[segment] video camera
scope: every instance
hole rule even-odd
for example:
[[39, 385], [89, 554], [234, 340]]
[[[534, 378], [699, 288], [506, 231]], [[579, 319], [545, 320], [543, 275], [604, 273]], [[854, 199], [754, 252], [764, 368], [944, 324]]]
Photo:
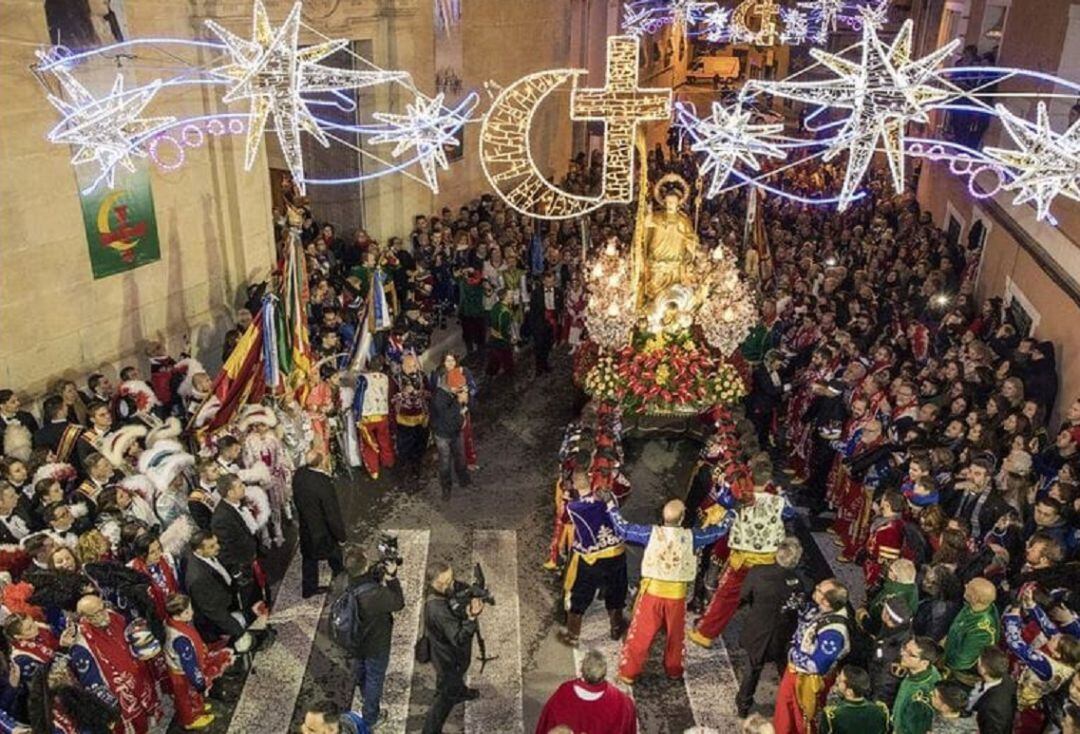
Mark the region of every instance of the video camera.
[[454, 614], [460, 617], [466, 617], [470, 602], [474, 599], [480, 599], [486, 604], [495, 606], [495, 598], [486, 586], [486, 581], [481, 567], [478, 562], [474, 568], [473, 583], [459, 585], [451, 594], [448, 601], [449, 607]]
[[403, 559], [400, 553], [397, 537], [385, 533], [380, 535], [376, 547], [378, 554], [378, 558], [371, 566], [371, 574], [376, 582], [381, 582], [388, 574], [388, 565], [392, 564], [399, 568], [403, 563]]

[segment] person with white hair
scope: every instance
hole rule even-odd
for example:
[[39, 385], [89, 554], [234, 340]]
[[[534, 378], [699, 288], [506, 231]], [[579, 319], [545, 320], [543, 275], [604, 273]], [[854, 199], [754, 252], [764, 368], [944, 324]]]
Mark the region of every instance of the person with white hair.
[[754, 702], [754, 696], [762, 670], [768, 661], [776, 663], [778, 674], [782, 675], [787, 663], [787, 644], [794, 630], [797, 619], [794, 611], [812, 588], [808, 577], [797, 569], [802, 557], [803, 547], [797, 538], [788, 535], [777, 547], [775, 562], [751, 567], [741, 587], [739, 606], [748, 609], [738, 642], [748, 656], [748, 666], [742, 679], [736, 698], [736, 708], [740, 718], [747, 717]]
[[545, 704], [536, 727], [536, 734], [548, 734], [562, 727], [571, 732], [583, 734], [637, 734], [637, 718], [634, 700], [606, 679], [607, 663], [602, 653], [594, 649], [588, 651], [582, 658], [579, 677], [561, 684]]

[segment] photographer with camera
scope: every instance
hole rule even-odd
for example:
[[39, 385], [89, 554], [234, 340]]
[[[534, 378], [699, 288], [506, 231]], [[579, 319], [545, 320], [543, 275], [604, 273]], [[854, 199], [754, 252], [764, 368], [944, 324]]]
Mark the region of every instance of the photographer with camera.
[[380, 703], [389, 662], [393, 624], [393, 614], [405, 607], [402, 586], [396, 575], [402, 559], [398, 551], [396, 538], [384, 535], [380, 538], [377, 550], [380, 557], [373, 563], [369, 562], [367, 554], [359, 547], [349, 548], [346, 553], [345, 567], [349, 577], [349, 586], [332, 604], [330, 618], [331, 638], [346, 650], [352, 662], [355, 686], [360, 689], [363, 701], [362, 714], [369, 727], [374, 727], [380, 717]]
[[471, 662], [473, 638], [478, 635], [478, 618], [483, 611], [485, 603], [495, 603], [483, 588], [482, 576], [471, 586], [455, 580], [453, 568], [446, 562], [433, 563], [429, 576], [430, 594], [424, 606], [424, 636], [417, 644], [417, 658], [419, 662], [432, 662], [436, 671], [436, 695], [423, 727], [424, 734], [439, 734], [453, 706], [463, 701], [477, 699], [479, 690], [465, 686], [465, 676]]

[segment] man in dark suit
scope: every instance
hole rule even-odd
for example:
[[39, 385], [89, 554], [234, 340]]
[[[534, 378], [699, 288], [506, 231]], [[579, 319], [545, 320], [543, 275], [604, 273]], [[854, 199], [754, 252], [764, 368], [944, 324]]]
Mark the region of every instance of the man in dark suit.
[[[797, 620], [793, 611], [811, 587], [809, 580], [796, 570], [802, 555], [802, 548], [797, 538], [789, 537], [782, 541], [777, 550], [775, 563], [752, 567], [744, 580], [740, 594], [740, 606], [749, 606], [740, 637], [740, 645], [748, 653], [749, 665], [736, 697], [737, 712], [740, 718], [748, 716], [754, 702], [754, 696], [762, 670], [768, 661], [774, 661], [781, 676], [787, 665], [787, 648]], [[796, 603], [788, 604], [794, 598]]]
[[[42, 410], [43, 426], [33, 434], [32, 445], [34, 449], [46, 449], [56, 455], [62, 438], [71, 425], [67, 419], [67, 409], [59, 395], [54, 395], [49, 397], [44, 401]], [[62, 458], [58, 456], [57, 461], [66, 461], [67, 457]]]
[[295, 472], [293, 479], [293, 496], [298, 515], [299, 527], [299, 547], [302, 560], [301, 567], [302, 597], [308, 598], [318, 593], [324, 593], [328, 587], [318, 587], [318, 565], [320, 560], [326, 560], [335, 576], [344, 569], [340, 545], [346, 541], [346, 531], [333, 480], [326, 468], [326, 457], [318, 450], [310, 450], [306, 457], [307, 464]]
[[185, 566], [185, 583], [194, 611], [194, 625], [208, 643], [225, 636], [236, 643], [238, 650], [250, 646], [250, 639], [239, 642], [245, 635], [246, 625], [239, 620], [238, 616], [249, 624], [255, 616], [241, 607], [232, 576], [219, 560], [220, 542], [213, 533], [197, 531], [192, 538]]
[[1009, 676], [1008, 658], [1005, 653], [997, 647], [986, 647], [980, 656], [976, 667], [981, 679], [971, 691], [967, 707], [968, 712], [974, 714], [980, 734], [1010, 734], [1013, 729], [1013, 723], [1016, 710], [1016, 681]]
[[550, 371], [548, 358], [557, 334], [557, 326], [563, 312], [563, 292], [556, 287], [554, 271], [548, 270], [543, 275], [541, 282], [533, 288], [530, 298], [529, 319], [533, 342], [537, 375]]
[[992, 529], [1000, 518], [1009, 511], [1009, 506], [999, 491], [994, 488], [992, 479], [996, 468], [996, 459], [992, 453], [984, 452], [975, 457], [967, 468], [966, 479], [956, 484], [956, 494], [946, 509], [951, 517], [966, 522], [971, 529], [971, 537], [980, 540]]
[[220, 542], [219, 560], [235, 581], [245, 609], [249, 609], [260, 600], [262, 593], [256, 582], [253, 569], [258, 553], [258, 544], [254, 531], [255, 523], [250, 511], [241, 504], [247, 490], [243, 482], [236, 474], [224, 474], [218, 479], [217, 488], [220, 499], [213, 512], [211, 520], [211, 530]]
[[31, 436], [39, 429], [37, 422], [29, 412], [22, 410], [20, 398], [10, 389], [0, 389], [0, 435], [9, 426], [17, 424], [23, 426]]

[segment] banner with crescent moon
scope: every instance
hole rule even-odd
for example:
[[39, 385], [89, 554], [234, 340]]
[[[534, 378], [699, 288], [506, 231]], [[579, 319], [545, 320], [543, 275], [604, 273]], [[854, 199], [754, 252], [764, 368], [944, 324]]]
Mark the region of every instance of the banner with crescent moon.
[[[117, 165], [114, 187], [92, 186], [98, 173], [93, 166], [74, 166], [77, 190], [81, 192], [93, 188], [92, 192], [80, 194], [81, 205], [93, 277], [98, 279], [133, 269], [161, 259], [148, 164], [146, 158], [133, 158], [133, 171]], [[107, 3], [67, 3], [45, 8], [51, 43], [81, 50], [124, 41], [128, 34], [124, 0], [111, 0]], [[132, 73], [124, 69], [124, 58], [101, 61], [89, 60], [80, 71], [80, 81], [95, 95], [107, 93], [112, 87], [118, 71], [126, 76], [129, 89], [137, 85]]]
[[[97, 279], [128, 271], [160, 259], [160, 250], [149, 171], [145, 161], [138, 160], [134, 172], [118, 168], [114, 189], [98, 187], [88, 194], [81, 194], [82, 209], [93, 277]], [[80, 182], [81, 187], [90, 182]]]

